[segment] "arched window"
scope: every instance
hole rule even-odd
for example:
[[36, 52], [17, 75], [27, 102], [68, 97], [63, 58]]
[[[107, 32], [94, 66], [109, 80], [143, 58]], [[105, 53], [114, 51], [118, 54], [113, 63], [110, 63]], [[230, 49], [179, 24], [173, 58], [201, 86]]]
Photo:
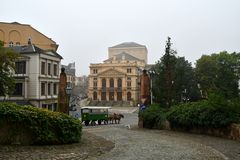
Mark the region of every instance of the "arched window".
[[117, 99], [118, 101], [122, 101], [122, 92], [117, 92]]
[[127, 101], [131, 101], [131, 92], [127, 92]]
[[109, 92], [109, 99], [110, 101], [114, 101], [114, 92]]
[[97, 92], [93, 92], [93, 100], [97, 100]]
[[114, 79], [112, 77], [110, 80], [110, 88], [114, 88]]
[[106, 100], [106, 92], [101, 92], [101, 100], [104, 101]]
[[106, 79], [104, 77], [102, 80], [102, 88], [106, 88]]
[[118, 86], [117, 84], [118, 88], [120, 88], [122, 87], [122, 79], [120, 77], [118, 80]]
[[9, 47], [13, 47], [14, 44], [11, 40], [9, 43]]

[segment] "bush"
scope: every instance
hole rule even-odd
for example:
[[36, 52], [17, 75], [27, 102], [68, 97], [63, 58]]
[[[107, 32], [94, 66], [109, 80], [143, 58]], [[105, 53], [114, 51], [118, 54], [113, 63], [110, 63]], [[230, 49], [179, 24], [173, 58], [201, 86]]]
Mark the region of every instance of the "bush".
[[162, 108], [158, 105], [154, 104], [156, 105], [152, 105], [143, 111], [141, 111], [139, 112], [139, 116], [143, 118], [143, 127], [146, 128], [157, 128], [161, 129], [162, 128], [162, 124], [165, 120], [165, 114], [166, 110]]
[[80, 121], [60, 112], [52, 112], [47, 110], [36, 108], [29, 106], [20, 106], [13, 103], [0, 103], [0, 123], [1, 129], [0, 127], [1, 132], [6, 134], [0, 134], [0, 138], [4, 136], [0, 141], [0, 143], [10, 144], [16, 141], [20, 141], [20, 143], [27, 143], [20, 140], [22, 139], [26, 140], [26, 135], [30, 145], [31, 144], [63, 144], [70, 143], [79, 142], [81, 138], [82, 128]]
[[198, 102], [187, 103], [176, 106], [173, 106], [167, 114], [166, 116], [170, 123], [172, 128], [181, 128], [186, 129], [199, 128], [197, 127], [204, 128], [221, 128], [226, 127], [232, 123], [236, 123], [240, 122], [240, 113], [238, 110], [238, 108], [235, 103], [229, 102], [222, 99], [221, 100], [215, 97], [214, 99], [211, 99]]

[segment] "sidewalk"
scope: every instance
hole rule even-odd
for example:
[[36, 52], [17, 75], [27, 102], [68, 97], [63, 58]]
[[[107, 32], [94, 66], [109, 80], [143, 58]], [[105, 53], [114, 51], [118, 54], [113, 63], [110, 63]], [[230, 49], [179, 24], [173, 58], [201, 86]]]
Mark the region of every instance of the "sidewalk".
[[138, 107], [111, 107], [113, 108], [109, 109], [109, 112], [112, 113], [133, 113], [137, 111], [138, 111]]

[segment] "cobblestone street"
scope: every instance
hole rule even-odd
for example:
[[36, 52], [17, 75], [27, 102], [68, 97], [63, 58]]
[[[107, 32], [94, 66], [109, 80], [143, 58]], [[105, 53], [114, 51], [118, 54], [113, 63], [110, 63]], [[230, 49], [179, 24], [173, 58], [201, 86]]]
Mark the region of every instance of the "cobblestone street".
[[[235, 160], [240, 159], [240, 143], [236, 141], [203, 135], [189, 134], [185, 133], [168, 131], [160, 130], [155, 130], [139, 129], [136, 127], [137, 121], [137, 113], [130, 114], [125, 111], [125, 119], [122, 120], [120, 125], [101, 126], [91, 127], [84, 128], [89, 132], [105, 138], [115, 143], [115, 148], [108, 153], [94, 159], [99, 159], [106, 160], [104, 159], [115, 160], [122, 159], [126, 160], [153, 159], [201, 159], [231, 159]], [[131, 128], [129, 130], [129, 124], [131, 124]]]
[[135, 111], [133, 108], [115, 108], [110, 111], [113, 112], [119, 112], [124, 113], [125, 117], [120, 124], [99, 125], [93, 126], [83, 127], [83, 138], [81, 143], [68, 145], [50, 146], [0, 146], [0, 160], [23, 159], [25, 160], [32, 159], [36, 160], [41, 159], [68, 159], [81, 160], [85, 159], [96, 160], [153, 160], [171, 160], [175, 159], [200, 160], [212, 159], [217, 160], [227, 159], [232, 160], [240, 160], [240, 143], [236, 141], [203, 135], [190, 134], [186, 133], [161, 130], [156, 130], [138, 129], [136, 125], [137, 123], [137, 113], [131, 113]]

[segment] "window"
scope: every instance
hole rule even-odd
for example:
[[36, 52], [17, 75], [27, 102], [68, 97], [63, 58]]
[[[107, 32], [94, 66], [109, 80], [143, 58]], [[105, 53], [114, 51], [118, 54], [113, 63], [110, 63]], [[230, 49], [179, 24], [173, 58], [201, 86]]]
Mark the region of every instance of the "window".
[[127, 84], [127, 89], [131, 89], [131, 81], [128, 81]]
[[42, 104], [42, 108], [46, 109], [47, 108], [47, 104]]
[[57, 93], [57, 83], [54, 83], [53, 90], [53, 94], [56, 95]]
[[131, 73], [131, 68], [127, 68], [127, 73]]
[[23, 83], [16, 83], [15, 86], [15, 90], [13, 94], [15, 96], [22, 96], [23, 94]]
[[41, 83], [41, 95], [45, 95], [45, 83], [43, 83], [45, 82]]
[[104, 101], [106, 100], [106, 92], [101, 92], [101, 100]]
[[53, 106], [53, 111], [57, 111], [57, 103], [54, 103]]
[[45, 73], [45, 65], [46, 63], [45, 62], [41, 62], [41, 74], [44, 75]]
[[93, 82], [93, 86], [96, 87], [97, 87], [97, 82]]
[[48, 83], [48, 95], [51, 95], [51, 83]]
[[121, 88], [122, 86], [122, 79], [120, 77], [118, 80], [118, 88]]
[[57, 64], [54, 64], [54, 76], [57, 76], [58, 71], [57, 73], [57, 69], [58, 70]]
[[131, 77], [127, 77], [127, 80], [131, 80]]
[[114, 101], [114, 92], [109, 92], [109, 99], [110, 101]]
[[20, 46], [20, 42], [16, 42], [16, 46]]
[[127, 101], [130, 101], [131, 99], [131, 92], [128, 92], [127, 95]]
[[114, 79], [112, 77], [110, 80], [110, 88], [114, 88]]
[[102, 88], [106, 88], [106, 79], [104, 77], [102, 80]]
[[15, 74], [26, 74], [26, 62], [24, 61], [17, 61], [19, 62], [15, 62]]
[[98, 70], [97, 69], [93, 69], [93, 74], [97, 74], [98, 72]]
[[94, 76], [93, 80], [97, 80], [96, 76], [95, 78]]
[[9, 47], [13, 47], [14, 44], [11, 40], [9, 43]]
[[97, 100], [97, 92], [93, 92], [93, 100]]
[[48, 63], [48, 75], [51, 75], [51, 63]]

